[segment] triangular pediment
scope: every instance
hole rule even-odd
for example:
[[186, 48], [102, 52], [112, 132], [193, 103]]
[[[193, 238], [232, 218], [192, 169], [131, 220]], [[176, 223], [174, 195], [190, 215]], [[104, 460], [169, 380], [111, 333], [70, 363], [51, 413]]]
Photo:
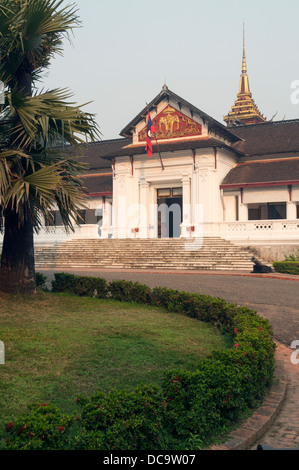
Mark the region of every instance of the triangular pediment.
[[[168, 105], [153, 119], [153, 123], [155, 130], [152, 134], [153, 138], [160, 140], [179, 138], [197, 136], [202, 136], [202, 126], [198, 123], [170, 105]], [[138, 133], [138, 142], [146, 142], [147, 126], [145, 125], [143, 129]]]
[[120, 135], [125, 138], [132, 139], [134, 145], [143, 144], [145, 140], [148, 113], [150, 113], [151, 118], [155, 126], [156, 132], [154, 139], [167, 141], [169, 139], [180, 139], [184, 138], [197, 139], [211, 134], [232, 143], [240, 139], [228, 130], [227, 127], [221, 124], [210, 116], [168, 89], [167, 85], [164, 85], [161, 92], [121, 131]]

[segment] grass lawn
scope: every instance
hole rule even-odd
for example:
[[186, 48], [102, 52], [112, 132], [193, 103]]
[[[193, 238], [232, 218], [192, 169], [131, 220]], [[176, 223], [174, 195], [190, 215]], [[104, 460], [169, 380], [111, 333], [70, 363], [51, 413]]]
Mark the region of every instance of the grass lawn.
[[228, 338], [223, 338], [214, 327], [178, 314], [171, 314], [155, 308], [112, 301], [77, 297], [65, 294], [56, 294], [40, 291], [34, 297], [0, 295], [0, 339], [5, 345], [5, 364], [0, 366], [0, 422], [7, 418], [12, 420], [16, 414], [25, 409], [27, 404], [34, 401], [54, 403], [67, 412], [72, 411], [78, 395], [91, 395], [99, 390], [107, 391], [112, 388], [119, 388], [129, 390], [142, 383], [160, 384], [165, 368], [189, 368], [195, 365], [197, 360], [214, 350], [229, 347]]

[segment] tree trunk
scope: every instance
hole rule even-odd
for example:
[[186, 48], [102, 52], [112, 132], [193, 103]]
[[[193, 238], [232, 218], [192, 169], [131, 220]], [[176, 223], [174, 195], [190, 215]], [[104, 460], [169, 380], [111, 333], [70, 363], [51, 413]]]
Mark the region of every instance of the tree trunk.
[[0, 291], [8, 293], [34, 294], [36, 291], [35, 265], [34, 256], [33, 224], [30, 216], [25, 220], [24, 224], [19, 225], [17, 216], [14, 211], [7, 210], [5, 216], [5, 228], [1, 260], [0, 279]]
[[[0, 278], [0, 291], [8, 293], [36, 294], [36, 282], [34, 252], [33, 221], [30, 211], [24, 208], [25, 220], [19, 223], [19, 218], [17, 212], [12, 208], [6, 208], [4, 215], [4, 235], [1, 259]], [[20, 67], [16, 74], [17, 82], [17, 89], [25, 96], [32, 96], [32, 73], [24, 62]], [[16, 116], [16, 124], [18, 124], [18, 119]], [[12, 137], [13, 142], [16, 137]], [[18, 145], [15, 141], [14, 146]]]

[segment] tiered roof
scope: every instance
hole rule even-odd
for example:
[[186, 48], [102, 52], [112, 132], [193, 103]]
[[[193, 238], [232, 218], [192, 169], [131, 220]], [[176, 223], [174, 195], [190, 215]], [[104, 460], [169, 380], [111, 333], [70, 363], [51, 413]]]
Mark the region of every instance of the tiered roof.
[[243, 50], [242, 69], [242, 73], [240, 77], [239, 92], [237, 96], [237, 99], [232, 107], [231, 111], [223, 118], [228, 126], [232, 126], [242, 124], [252, 124], [261, 123], [266, 121], [266, 119], [260, 112], [252, 97], [249, 84], [249, 79], [247, 71], [246, 57], [245, 50], [245, 37], [244, 26], [243, 29]]

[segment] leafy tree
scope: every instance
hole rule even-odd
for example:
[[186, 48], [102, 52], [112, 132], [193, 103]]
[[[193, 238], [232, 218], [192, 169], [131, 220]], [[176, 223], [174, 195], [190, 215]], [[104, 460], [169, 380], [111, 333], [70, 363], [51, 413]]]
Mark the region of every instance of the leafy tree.
[[[83, 151], [87, 141], [95, 141], [100, 134], [93, 115], [84, 112], [74, 103], [70, 101], [71, 93], [65, 89], [54, 89], [39, 93], [36, 85], [55, 54], [62, 54], [63, 41], [73, 29], [81, 25], [74, 4], [64, 6], [62, 0], [1, 0], [0, 9], [0, 80], [5, 84], [5, 103], [0, 106], [0, 213], [4, 226], [4, 234], [0, 273], [0, 290], [11, 293], [17, 292], [31, 294], [35, 292], [34, 240], [34, 232], [39, 230], [44, 221], [49, 222], [52, 210], [58, 206], [65, 226], [68, 230], [74, 230], [80, 208], [84, 208], [86, 194], [79, 175], [84, 168], [77, 158], [72, 158], [69, 148], [77, 148]], [[57, 146], [57, 142], [67, 144]]]

